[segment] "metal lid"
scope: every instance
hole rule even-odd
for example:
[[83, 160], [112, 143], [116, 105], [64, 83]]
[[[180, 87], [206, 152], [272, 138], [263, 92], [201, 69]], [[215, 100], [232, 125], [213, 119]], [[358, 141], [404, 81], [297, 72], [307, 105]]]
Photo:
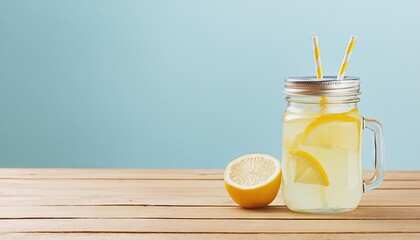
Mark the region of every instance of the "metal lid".
[[336, 76], [326, 76], [322, 79], [318, 79], [312, 75], [307, 77], [290, 77], [285, 79], [285, 85], [284, 93], [288, 95], [323, 96], [355, 96], [360, 95], [360, 79], [356, 77], [346, 77], [342, 80], [336, 80]]

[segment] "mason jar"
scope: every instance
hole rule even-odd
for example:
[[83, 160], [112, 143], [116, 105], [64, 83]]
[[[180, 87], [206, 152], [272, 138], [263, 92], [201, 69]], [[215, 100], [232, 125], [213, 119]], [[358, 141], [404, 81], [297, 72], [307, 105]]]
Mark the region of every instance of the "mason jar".
[[[320, 213], [336, 213], [352, 211], [358, 206], [363, 193], [375, 188], [382, 182], [384, 175], [384, 153], [382, 127], [380, 123], [374, 119], [361, 117], [357, 107], [360, 93], [360, 79], [355, 77], [346, 77], [342, 80], [337, 80], [333, 75], [320, 80], [315, 77], [290, 77], [285, 80], [285, 93], [288, 104], [283, 119], [282, 194], [288, 209], [299, 212]], [[375, 151], [375, 171], [371, 179], [362, 179], [362, 132], [365, 128], [373, 131]]]

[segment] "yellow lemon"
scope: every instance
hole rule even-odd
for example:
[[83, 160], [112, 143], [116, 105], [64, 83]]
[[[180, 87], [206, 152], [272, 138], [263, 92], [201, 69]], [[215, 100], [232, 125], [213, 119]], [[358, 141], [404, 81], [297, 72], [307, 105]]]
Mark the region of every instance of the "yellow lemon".
[[278, 193], [281, 182], [281, 168], [279, 160], [269, 155], [263, 154], [248, 154], [237, 158], [228, 164], [224, 173], [224, 181], [227, 192], [236, 203], [245, 208], [253, 208], [266, 206], [274, 200]]
[[306, 152], [301, 150], [291, 150], [290, 153], [289, 160], [291, 164], [290, 165], [294, 171], [294, 182], [298, 183], [311, 184], [321, 185], [325, 186], [329, 186], [329, 180], [327, 175], [321, 164], [316, 160], [313, 156]]
[[302, 140], [302, 144], [307, 145], [311, 145], [318, 146], [326, 148], [333, 148], [345, 150], [354, 150], [358, 148], [361, 121], [356, 117], [351, 116], [343, 114], [328, 114], [320, 117], [316, 119], [307, 126], [303, 134]]

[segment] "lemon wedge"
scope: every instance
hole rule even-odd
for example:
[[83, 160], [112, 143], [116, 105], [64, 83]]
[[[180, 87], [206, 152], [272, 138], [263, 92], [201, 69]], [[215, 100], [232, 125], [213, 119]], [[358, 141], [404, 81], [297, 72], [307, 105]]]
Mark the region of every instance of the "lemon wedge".
[[294, 182], [299, 183], [309, 184], [313, 184], [325, 186], [329, 186], [329, 180], [327, 175], [321, 164], [316, 160], [313, 156], [306, 152], [301, 150], [290, 150], [290, 161], [291, 165], [294, 170]]
[[281, 170], [280, 161], [270, 155], [262, 154], [248, 154], [237, 158], [228, 164], [225, 170], [224, 177], [224, 181], [227, 192], [236, 203], [245, 208], [253, 208], [266, 206], [274, 200], [278, 193], [281, 182]]
[[327, 148], [332, 148], [346, 150], [354, 150], [358, 149], [359, 135], [361, 122], [358, 118], [342, 114], [331, 114], [327, 115], [323, 115], [312, 122], [308, 125], [303, 133], [302, 140], [302, 144], [307, 145], [313, 145], [322, 147]]

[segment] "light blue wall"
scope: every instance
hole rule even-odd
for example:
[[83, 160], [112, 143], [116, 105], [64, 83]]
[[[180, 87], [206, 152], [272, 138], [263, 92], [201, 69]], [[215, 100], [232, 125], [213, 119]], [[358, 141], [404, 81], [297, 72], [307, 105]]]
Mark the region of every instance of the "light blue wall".
[[[281, 157], [281, 116], [286, 106], [282, 90], [283, 79], [288, 76], [314, 74], [312, 54], [311, 36], [317, 34], [320, 38], [322, 58], [325, 73], [336, 75], [350, 34], [355, 34], [359, 37], [347, 74], [362, 77], [362, 94], [360, 109], [363, 114], [381, 120], [385, 128], [387, 167], [394, 169], [420, 169], [420, 0], [362, 0], [348, 1], [276, 0], [270, 1], [248, 0], [27, 0], [0, 0], [0, 167], [108, 167], [131, 168], [223, 168], [227, 162], [239, 155], [251, 152], [262, 152]], [[366, 156], [370, 157], [371, 151], [366, 148]]]

